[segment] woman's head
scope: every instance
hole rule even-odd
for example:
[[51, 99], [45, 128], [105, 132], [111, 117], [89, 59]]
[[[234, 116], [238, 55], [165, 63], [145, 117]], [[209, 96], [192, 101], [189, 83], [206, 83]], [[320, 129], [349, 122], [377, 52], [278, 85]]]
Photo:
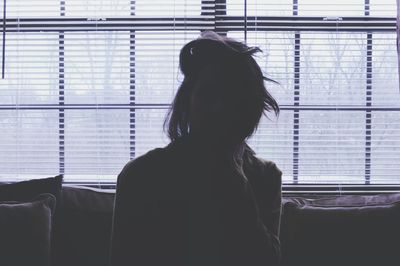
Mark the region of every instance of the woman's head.
[[192, 134], [209, 138], [228, 140], [235, 143], [241, 142], [250, 136], [255, 131], [264, 112], [273, 111], [278, 115], [279, 107], [275, 100], [266, 89], [264, 83], [265, 78], [260, 68], [252, 56], [261, 50], [257, 48], [248, 46], [235, 40], [220, 36], [212, 32], [205, 32], [197, 39], [186, 44], [180, 52], [180, 69], [184, 76], [184, 80], [179, 88], [166, 121], [169, 137], [173, 141]]

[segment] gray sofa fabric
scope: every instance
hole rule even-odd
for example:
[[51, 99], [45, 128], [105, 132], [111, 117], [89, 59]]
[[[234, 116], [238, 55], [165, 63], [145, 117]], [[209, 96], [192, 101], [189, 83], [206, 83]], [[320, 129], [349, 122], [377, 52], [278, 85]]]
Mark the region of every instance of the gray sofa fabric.
[[400, 194], [364, 195], [352, 195], [311, 199], [299, 197], [284, 199], [281, 236], [283, 256], [283, 266], [299, 265], [315, 266], [320, 265], [347, 265], [352, 266], [356, 265], [369, 266], [381, 265], [390, 266], [400, 265], [399, 241], [400, 237]]
[[114, 200], [114, 193], [107, 192], [81, 187], [73, 187], [63, 186], [62, 191], [62, 198], [61, 209], [56, 218], [56, 230], [54, 231], [55, 253], [53, 266], [103, 266], [107, 265], [110, 245], [112, 217]]
[[[400, 265], [399, 253], [400, 243], [400, 193], [363, 196], [359, 195], [333, 196], [323, 196], [311, 199], [304, 197], [284, 197], [281, 228], [281, 239], [284, 266], [341, 265], [363, 265]], [[114, 192], [78, 187], [64, 186], [62, 190], [62, 202], [56, 226], [55, 235], [57, 250], [55, 266], [64, 266], [68, 265], [81, 266], [107, 266], [110, 245]]]

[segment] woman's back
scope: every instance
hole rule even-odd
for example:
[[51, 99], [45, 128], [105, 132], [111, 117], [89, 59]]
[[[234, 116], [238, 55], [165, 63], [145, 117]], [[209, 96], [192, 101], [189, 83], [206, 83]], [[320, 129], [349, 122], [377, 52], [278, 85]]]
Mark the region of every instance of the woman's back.
[[[280, 172], [273, 163], [260, 161], [247, 151], [243, 154], [243, 169], [249, 172], [245, 175], [232, 168], [229, 162], [224, 156], [224, 151], [215, 152], [215, 149], [189, 139], [185, 139], [171, 144], [164, 149], [156, 149], [128, 164], [119, 176], [114, 218], [114, 228], [112, 244], [112, 265], [168, 265], [183, 266], [206, 265], [210, 266], [261, 265], [276, 265], [279, 258], [278, 228], [280, 213]], [[256, 185], [260, 195], [254, 196], [252, 186]], [[262, 206], [260, 212], [257, 206]]]

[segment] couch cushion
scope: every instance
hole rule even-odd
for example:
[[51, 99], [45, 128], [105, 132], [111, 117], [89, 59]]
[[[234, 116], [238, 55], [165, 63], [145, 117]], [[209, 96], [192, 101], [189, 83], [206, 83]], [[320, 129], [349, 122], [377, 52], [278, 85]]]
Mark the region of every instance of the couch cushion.
[[57, 218], [61, 221], [57, 223], [56, 238], [59, 249], [55, 265], [60, 266], [68, 266], [72, 265], [77, 266], [98, 266], [107, 265], [110, 245], [112, 216], [114, 200], [114, 193], [110, 193], [98, 190], [82, 187], [72, 187], [64, 186], [62, 190], [62, 195], [63, 199], [60, 213]]
[[287, 199], [284, 205], [284, 215], [282, 221], [283, 264], [287, 266], [296, 265], [305, 265], [309, 266], [318, 265], [388, 265], [398, 265], [400, 258], [398, 250], [398, 242], [400, 238], [400, 193], [391, 195], [359, 196], [344, 196], [315, 199], [293, 198]]
[[33, 200], [28, 202], [0, 202], [0, 261], [1, 265], [13, 266], [30, 265], [37, 265], [46, 266], [50, 265], [50, 251], [52, 220], [52, 215], [54, 212], [56, 201], [55, 197], [50, 194], [41, 194]]
[[0, 184], [0, 201], [28, 201], [40, 194], [49, 193], [55, 196], [56, 200], [57, 208], [61, 202], [60, 195], [61, 197], [61, 190], [63, 175], [58, 175], [58, 176], [46, 178], [29, 180], [15, 183], [5, 184]]
[[[0, 201], [28, 201], [33, 198], [40, 194], [45, 193], [49, 193], [53, 195], [56, 199], [56, 208], [54, 216], [52, 221], [54, 226], [53, 231], [57, 229], [56, 223], [58, 223], [57, 214], [60, 208], [62, 199], [61, 198], [61, 190], [63, 178], [62, 174], [57, 176], [47, 178], [28, 180], [14, 183], [4, 184], [0, 184]], [[52, 234], [52, 256], [57, 256], [58, 251], [57, 240], [53, 238]]]
[[[347, 206], [351, 207], [362, 206], [369, 206], [392, 203], [400, 202], [400, 193], [387, 193], [389, 194], [369, 195], [347, 195], [327, 197], [322, 197], [311, 199], [302, 198], [301, 201], [304, 204], [315, 206], [327, 207], [332, 206], [332, 207], [336, 206], [340, 206], [344, 207]], [[288, 200], [293, 200], [292, 198]], [[300, 199], [298, 199], [300, 203]]]

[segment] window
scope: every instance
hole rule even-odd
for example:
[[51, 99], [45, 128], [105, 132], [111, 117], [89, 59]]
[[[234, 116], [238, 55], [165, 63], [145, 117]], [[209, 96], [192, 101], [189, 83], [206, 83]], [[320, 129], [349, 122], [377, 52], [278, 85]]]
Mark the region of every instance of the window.
[[153, 148], [166, 145], [168, 141], [161, 128], [166, 112], [182, 79], [178, 70], [178, 54], [182, 45], [194, 38], [203, 30], [213, 30], [261, 47], [264, 52], [256, 57], [267, 76], [280, 83], [266, 85], [280, 103], [282, 111], [279, 118], [264, 118], [256, 134], [248, 141], [260, 156], [275, 161], [284, 172], [284, 184], [332, 184], [389, 185], [400, 184], [400, 163], [400, 99], [396, 47], [396, 0], [349, 0], [330, 3], [319, 0], [134, 0], [44, 0], [32, 2], [27, 0], [7, 0], [5, 52], [5, 79], [0, 81], [0, 180], [15, 180], [63, 173], [67, 182], [112, 183], [125, 163]]

